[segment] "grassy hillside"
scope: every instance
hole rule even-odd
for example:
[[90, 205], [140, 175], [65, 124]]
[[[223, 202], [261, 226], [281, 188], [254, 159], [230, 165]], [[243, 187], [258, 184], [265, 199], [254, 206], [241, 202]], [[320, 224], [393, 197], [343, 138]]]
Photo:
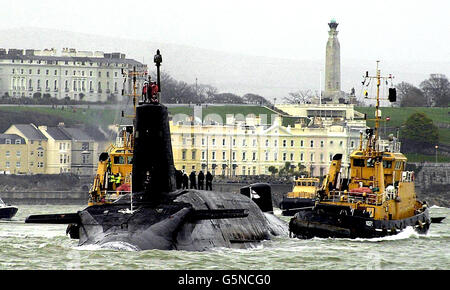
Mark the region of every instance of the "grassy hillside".
[[[68, 126], [79, 124], [84, 124], [90, 127], [107, 129], [109, 125], [120, 121], [121, 116], [119, 110], [106, 108], [100, 109], [86, 109], [74, 108], [58, 106], [57, 108], [45, 107], [19, 106], [11, 106], [9, 107], [0, 107], [0, 133], [4, 132], [7, 129], [13, 124], [26, 124], [33, 123], [37, 125], [57, 126], [59, 122], [63, 122]], [[169, 108], [170, 114], [175, 114], [182, 113], [192, 115], [192, 108], [184, 107]]]
[[[111, 124], [120, 121], [120, 114], [117, 110], [105, 108], [101, 109], [96, 108], [84, 109], [71, 109], [66, 106], [64, 110], [59, 106], [58, 108], [40, 107], [10, 106], [12, 107], [0, 107], [0, 132], [4, 132], [12, 123], [33, 123], [39, 125], [49, 125], [54, 126], [63, 121], [68, 126], [76, 124], [85, 124], [88, 126], [96, 128], [101, 127], [105, 129]], [[439, 127], [440, 143], [450, 146], [450, 116], [448, 108], [433, 108], [412, 107], [408, 108], [382, 108], [382, 117], [390, 116], [391, 121], [381, 124], [381, 133], [395, 133], [397, 128], [401, 126], [412, 113], [417, 112], [424, 112]], [[226, 114], [241, 114], [245, 116], [249, 114], [256, 114], [254, 115], [266, 114], [270, 123], [272, 121], [271, 116], [274, 112], [264, 107], [256, 106], [228, 106], [209, 106], [203, 109], [203, 118], [209, 114], [217, 114], [221, 116], [223, 120], [226, 120]], [[193, 107], [170, 107], [169, 111], [172, 115], [181, 113], [189, 115], [193, 114]], [[356, 110], [367, 115], [369, 119], [373, 118], [375, 110], [373, 107], [357, 107]], [[373, 126], [374, 121], [367, 121], [369, 126]]]
[[203, 108], [203, 118], [210, 114], [216, 114], [220, 115], [223, 121], [226, 121], [226, 115], [229, 114], [237, 115], [240, 114], [245, 117], [250, 114], [254, 114], [256, 116], [263, 115], [267, 115], [267, 122], [269, 123], [273, 122], [271, 118], [272, 114], [277, 114], [277, 113], [265, 107], [257, 106], [229, 106], [223, 105], [225, 106], [208, 106], [207, 108]]
[[[386, 126], [386, 134], [394, 133], [406, 120], [410, 115], [416, 112], [421, 112], [427, 115], [439, 129], [440, 142], [441, 144], [450, 145], [450, 108], [439, 108], [419, 107], [391, 108], [387, 107], [385, 108], [381, 108], [383, 118], [390, 117], [390, 121], [381, 124], [381, 132], [384, 133]], [[367, 119], [373, 119], [375, 115], [375, 107], [356, 107], [355, 109], [360, 112], [367, 114]], [[374, 121], [367, 121], [368, 126], [374, 126]]]

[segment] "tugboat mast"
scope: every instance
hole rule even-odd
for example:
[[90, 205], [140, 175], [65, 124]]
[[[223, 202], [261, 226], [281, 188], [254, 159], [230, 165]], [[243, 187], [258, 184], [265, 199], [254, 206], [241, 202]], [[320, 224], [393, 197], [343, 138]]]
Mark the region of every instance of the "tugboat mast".
[[384, 121], [386, 120], [381, 120], [380, 101], [380, 89], [381, 81], [382, 79], [386, 80], [386, 84], [388, 80], [392, 80], [394, 77], [390, 74], [387, 76], [383, 77], [379, 68], [379, 60], [377, 60], [376, 63], [376, 76], [369, 76], [368, 70], [366, 73], [363, 84], [365, 83], [367, 79], [376, 79], [377, 82], [376, 101], [375, 120], [374, 118], [375, 123], [375, 127], [374, 129], [375, 133], [375, 137], [373, 145], [374, 146], [369, 149], [373, 149], [376, 156], [379, 155], [380, 151], [379, 146], [379, 127], [380, 121]]

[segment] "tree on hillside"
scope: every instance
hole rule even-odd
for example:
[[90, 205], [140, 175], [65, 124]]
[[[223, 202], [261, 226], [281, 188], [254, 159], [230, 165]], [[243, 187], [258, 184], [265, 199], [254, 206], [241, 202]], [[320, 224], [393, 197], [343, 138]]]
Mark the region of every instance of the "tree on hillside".
[[248, 93], [243, 96], [243, 99], [249, 104], [255, 104], [267, 106], [267, 105], [271, 105], [271, 102], [270, 102], [265, 98], [261, 96], [256, 94]]
[[291, 92], [288, 97], [284, 97], [284, 99], [287, 103], [294, 104], [305, 104], [311, 101], [313, 95], [312, 91], [308, 89], [309, 90], [299, 90], [295, 92]]
[[424, 113], [416, 112], [409, 117], [405, 122], [402, 127], [400, 132], [403, 151], [406, 153], [423, 153], [429, 151], [430, 148], [432, 148], [439, 143], [439, 135], [438, 128], [434, 125], [432, 120], [427, 117]]
[[237, 95], [230, 93], [222, 93], [220, 94], [216, 94], [207, 100], [212, 103], [232, 104], [243, 104], [244, 102], [243, 98]]
[[443, 74], [431, 74], [429, 79], [426, 80], [421, 83], [420, 86], [424, 93], [427, 99], [430, 106], [447, 107], [450, 102], [450, 83], [447, 77]]
[[398, 93], [397, 95], [400, 103], [401, 108], [402, 107], [420, 107], [427, 106], [427, 101], [425, 96], [423, 92], [418, 88], [411, 84], [405, 82], [401, 82], [396, 86]]

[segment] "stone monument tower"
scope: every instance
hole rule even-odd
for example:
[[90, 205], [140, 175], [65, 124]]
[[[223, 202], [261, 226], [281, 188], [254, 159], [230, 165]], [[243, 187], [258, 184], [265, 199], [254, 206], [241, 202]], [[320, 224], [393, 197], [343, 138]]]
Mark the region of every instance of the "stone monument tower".
[[337, 37], [338, 32], [336, 29], [338, 25], [337, 21], [333, 19], [328, 24], [330, 28], [329, 32], [329, 36], [326, 47], [326, 53], [325, 76], [325, 88], [324, 97], [332, 101], [337, 103], [339, 98], [342, 97], [341, 87], [340, 64], [340, 46], [339, 41]]

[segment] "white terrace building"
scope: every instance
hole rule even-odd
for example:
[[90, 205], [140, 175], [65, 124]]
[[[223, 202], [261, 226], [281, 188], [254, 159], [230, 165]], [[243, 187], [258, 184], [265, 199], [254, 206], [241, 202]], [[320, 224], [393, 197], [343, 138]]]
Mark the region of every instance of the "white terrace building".
[[[125, 81], [121, 70], [132, 70], [134, 66], [139, 71], [144, 71], [148, 68], [143, 64], [132, 59], [126, 59], [123, 53], [110, 53], [83, 51], [65, 48], [59, 56], [55, 49], [44, 50], [0, 49], [0, 96], [19, 97], [32, 97], [39, 92], [41, 97], [69, 98], [73, 100], [104, 101], [113, 96], [120, 98]], [[131, 80], [129, 77], [124, 89], [127, 93], [131, 92]]]

